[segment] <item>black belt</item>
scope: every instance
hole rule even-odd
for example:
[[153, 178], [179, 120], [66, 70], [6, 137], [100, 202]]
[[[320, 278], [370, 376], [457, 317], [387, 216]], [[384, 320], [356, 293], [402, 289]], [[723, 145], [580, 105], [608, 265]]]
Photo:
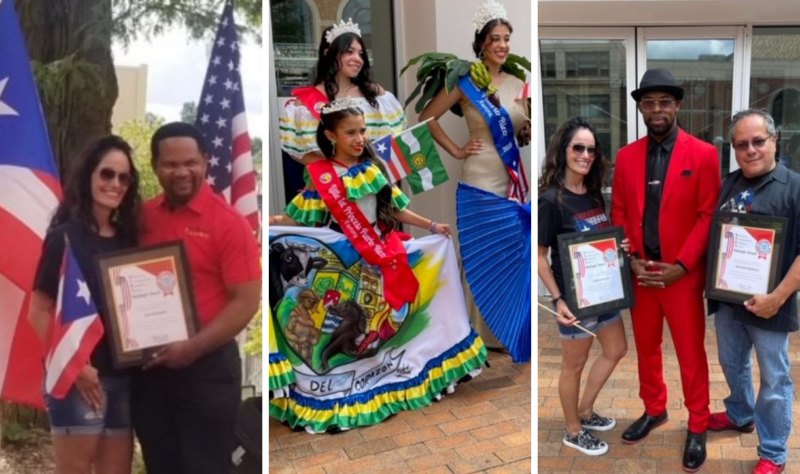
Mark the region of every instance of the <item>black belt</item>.
[[[332, 221], [331, 221], [328, 226], [330, 229], [336, 232], [344, 234], [342, 227], [337, 223]], [[375, 222], [371, 223], [369, 224], [374, 228], [376, 224]]]

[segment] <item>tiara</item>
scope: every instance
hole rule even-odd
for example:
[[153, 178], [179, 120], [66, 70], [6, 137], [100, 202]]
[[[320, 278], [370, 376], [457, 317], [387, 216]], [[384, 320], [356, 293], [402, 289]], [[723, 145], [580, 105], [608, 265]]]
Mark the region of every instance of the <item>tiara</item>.
[[326, 41], [330, 44], [339, 36], [346, 33], [354, 33], [359, 36], [361, 36], [361, 32], [359, 28], [357, 23], [353, 23], [350, 17], [346, 23], [343, 19], [340, 23], [334, 23], [332, 29], [326, 33]]
[[473, 21], [476, 31], [480, 31], [490, 20], [499, 19], [507, 20], [507, 12], [504, 6], [495, 0], [489, 0], [479, 7], [474, 17]]
[[344, 98], [342, 99], [337, 99], [330, 103], [324, 106], [321, 111], [321, 115], [324, 115], [345, 110], [355, 108], [360, 110], [360, 104], [357, 100], [349, 98]]

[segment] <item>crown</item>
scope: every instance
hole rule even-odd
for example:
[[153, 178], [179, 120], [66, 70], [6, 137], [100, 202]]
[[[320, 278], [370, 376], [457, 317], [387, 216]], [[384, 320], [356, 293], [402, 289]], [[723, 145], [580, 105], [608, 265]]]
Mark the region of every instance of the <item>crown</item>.
[[476, 31], [480, 31], [490, 20], [499, 19], [507, 20], [507, 12], [504, 6], [495, 0], [489, 0], [479, 7], [474, 17], [473, 21]]
[[326, 33], [326, 41], [330, 44], [339, 36], [346, 33], [354, 33], [359, 36], [361, 36], [361, 32], [357, 24], [352, 22], [350, 17], [346, 23], [343, 19], [339, 24], [334, 23], [332, 29]]
[[323, 106], [321, 111], [321, 115], [324, 115], [336, 112], [354, 108], [360, 110], [360, 104], [357, 100], [349, 98], [344, 98], [342, 99], [337, 99], [330, 103]]

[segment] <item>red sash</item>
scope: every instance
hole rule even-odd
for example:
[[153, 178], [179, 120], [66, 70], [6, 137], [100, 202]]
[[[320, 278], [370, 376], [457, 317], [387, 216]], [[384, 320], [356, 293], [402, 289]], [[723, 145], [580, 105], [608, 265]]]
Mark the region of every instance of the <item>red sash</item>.
[[408, 263], [407, 253], [398, 233], [391, 231], [384, 243], [364, 214], [355, 203], [348, 200], [344, 184], [329, 160], [320, 160], [306, 166], [319, 194], [351, 243], [366, 262], [379, 267], [383, 276], [385, 300], [396, 310], [400, 310], [405, 303], [411, 303], [415, 301], [419, 288], [419, 284]]
[[313, 116], [318, 120], [320, 119], [320, 113], [323, 106], [329, 103], [327, 96], [314, 86], [308, 86], [306, 87], [297, 88], [291, 91], [293, 96], [300, 100]]

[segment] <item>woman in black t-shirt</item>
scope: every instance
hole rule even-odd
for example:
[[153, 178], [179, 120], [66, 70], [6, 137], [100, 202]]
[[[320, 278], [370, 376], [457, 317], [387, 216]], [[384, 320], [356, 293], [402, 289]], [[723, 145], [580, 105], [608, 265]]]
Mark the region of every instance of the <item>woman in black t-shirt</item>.
[[[65, 185], [64, 196], [52, 219], [45, 238], [30, 303], [29, 318], [34, 329], [53, 355], [46, 360], [45, 401], [50, 421], [57, 472], [93, 472], [115, 474], [131, 474], [132, 434], [129, 403], [129, 374], [113, 367], [108, 341], [109, 331], [105, 331], [88, 357], [68, 348], [70, 339], [78, 340], [95, 331], [85, 323], [91, 318], [76, 318], [63, 338], [54, 337], [54, 324], [58, 302], [62, 264], [68, 244], [85, 282], [65, 282], [64, 288], [80, 287], [74, 306], [88, 312], [88, 305], [93, 302], [102, 319], [105, 307], [99, 278], [94, 265], [94, 255], [134, 247], [137, 243], [139, 195], [138, 190], [138, 175], [133, 163], [131, 146], [117, 136], [107, 136], [94, 142], [72, 166]], [[83, 357], [81, 370], [60, 369], [65, 363]], [[87, 287], [91, 300], [84, 294]]]
[[[627, 345], [622, 320], [618, 312], [580, 321], [581, 325], [596, 333], [602, 347], [602, 353], [591, 367], [583, 397], [580, 397], [580, 380], [592, 343], [591, 337], [572, 326], [577, 322], [563, 296], [565, 287], [558, 254], [557, 235], [565, 233], [609, 227], [602, 194], [603, 179], [606, 167], [594, 127], [588, 120], [578, 116], [562, 124], [550, 141], [541, 178], [539, 182], [538, 217], [538, 275], [553, 297], [562, 344], [562, 368], [559, 380], [559, 394], [566, 423], [562, 444], [590, 455], [601, 455], [608, 451], [608, 445], [591, 434], [588, 430], [608, 431], [616, 425], [615, 419], [594, 414], [593, 406], [599, 392], [627, 350]], [[547, 261], [548, 250], [551, 254], [552, 265]]]

